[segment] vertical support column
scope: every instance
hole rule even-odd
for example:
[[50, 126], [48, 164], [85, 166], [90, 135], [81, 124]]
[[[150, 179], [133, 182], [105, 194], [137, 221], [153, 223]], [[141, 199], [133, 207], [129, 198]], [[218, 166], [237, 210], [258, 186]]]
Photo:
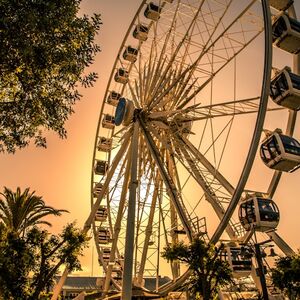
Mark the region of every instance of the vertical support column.
[[132, 276], [133, 262], [134, 244], [135, 222], [136, 198], [136, 192], [138, 183], [137, 178], [137, 172], [138, 150], [138, 141], [139, 123], [136, 121], [134, 124], [134, 128], [132, 140], [131, 155], [131, 179], [129, 189], [129, 195], [128, 210], [126, 231], [125, 254], [124, 267], [122, 287], [122, 300], [132, 300]]
[[258, 267], [258, 269], [261, 285], [262, 291], [262, 295], [264, 300], [269, 300], [268, 291], [267, 289], [265, 276], [264, 271], [264, 267], [261, 254], [260, 243], [255, 243], [255, 255]]

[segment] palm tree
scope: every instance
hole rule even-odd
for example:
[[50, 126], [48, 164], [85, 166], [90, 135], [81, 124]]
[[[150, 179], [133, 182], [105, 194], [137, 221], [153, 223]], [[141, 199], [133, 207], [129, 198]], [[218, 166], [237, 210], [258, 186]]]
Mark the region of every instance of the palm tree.
[[51, 215], [60, 216], [64, 212], [69, 212], [64, 210], [59, 210], [49, 206], [46, 206], [44, 200], [39, 196], [35, 196], [35, 191], [30, 193], [29, 188], [26, 188], [22, 194], [20, 187], [17, 188], [16, 192], [12, 191], [6, 187], [4, 187], [4, 192], [0, 194], [0, 219], [8, 230], [13, 231], [19, 234], [24, 234], [27, 228], [35, 225], [42, 224], [50, 226], [52, 224], [42, 218]]

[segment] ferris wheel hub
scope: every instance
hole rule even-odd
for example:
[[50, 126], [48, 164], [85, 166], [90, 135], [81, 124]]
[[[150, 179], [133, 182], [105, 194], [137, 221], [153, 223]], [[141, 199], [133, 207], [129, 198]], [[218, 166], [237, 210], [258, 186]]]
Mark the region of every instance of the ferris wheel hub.
[[116, 108], [115, 115], [115, 125], [118, 126], [122, 124], [125, 126], [128, 126], [133, 120], [135, 111], [135, 107], [132, 101], [123, 97], [121, 97]]

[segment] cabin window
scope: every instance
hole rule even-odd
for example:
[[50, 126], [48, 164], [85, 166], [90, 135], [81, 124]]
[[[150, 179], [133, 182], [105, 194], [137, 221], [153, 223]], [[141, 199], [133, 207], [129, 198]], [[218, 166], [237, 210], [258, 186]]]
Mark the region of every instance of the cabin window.
[[291, 28], [297, 32], [300, 32], [300, 22], [297, 21], [297, 20], [289, 18]]
[[287, 83], [286, 77], [284, 73], [283, 73], [271, 83], [271, 95], [274, 99], [281, 95], [286, 91], [289, 90], [288, 81]]
[[296, 90], [300, 90], [300, 76], [292, 73], [289, 73], [291, 80], [293, 88], [298, 89]]
[[287, 26], [284, 18], [282, 17], [281, 17], [274, 23], [273, 30], [273, 43], [277, 38], [281, 37], [282, 33], [286, 31], [287, 30]]
[[279, 215], [278, 210], [274, 203], [274, 202], [268, 200], [262, 199], [258, 199], [258, 204], [260, 216], [260, 220], [263, 221], [267, 221], [271, 222], [278, 221], [279, 219]]
[[300, 155], [300, 145], [298, 141], [288, 136], [282, 135], [280, 135], [280, 137], [284, 146], [285, 152], [288, 153], [296, 155]]

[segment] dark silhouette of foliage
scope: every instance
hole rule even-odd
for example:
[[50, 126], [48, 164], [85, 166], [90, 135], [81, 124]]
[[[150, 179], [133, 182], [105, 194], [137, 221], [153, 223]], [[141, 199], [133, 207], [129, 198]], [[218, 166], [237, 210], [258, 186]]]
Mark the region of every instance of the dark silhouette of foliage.
[[189, 268], [191, 272], [191, 275], [188, 280], [187, 285], [194, 299], [201, 299], [201, 295], [204, 300], [213, 299], [217, 292], [219, 287], [228, 284], [231, 280], [231, 270], [228, 263], [224, 261], [219, 257], [224, 245], [217, 247], [211, 244], [207, 244], [199, 238], [195, 238], [190, 245], [187, 245], [182, 242], [165, 247], [161, 256], [171, 262], [178, 261], [185, 263]]
[[17, 188], [16, 193], [6, 187], [4, 187], [4, 192], [0, 194], [0, 222], [2, 222], [8, 231], [13, 231], [19, 234], [24, 234], [26, 229], [33, 226], [40, 224], [44, 224], [50, 226], [52, 225], [47, 221], [44, 218], [50, 215], [59, 216], [64, 212], [68, 212], [65, 210], [60, 210], [46, 205], [42, 197], [35, 195], [35, 192], [30, 193], [29, 188], [26, 188], [22, 193], [20, 187]]
[[81, 0], [0, 0], [0, 152], [13, 152], [17, 149], [27, 146], [32, 139], [37, 146], [46, 147], [45, 130], [51, 130], [57, 133], [62, 138], [66, 138], [65, 122], [73, 111], [74, 103], [81, 98], [77, 86], [90, 87], [97, 78], [97, 74], [93, 72], [85, 74], [84, 70], [92, 63], [96, 53], [100, 51], [100, 47], [94, 41], [101, 24], [100, 14], [95, 14], [91, 17], [78, 15]]
[[275, 266], [272, 270], [271, 276], [274, 285], [282, 291], [291, 299], [300, 299], [300, 252], [291, 256], [281, 257], [276, 260]]
[[22, 193], [19, 187], [15, 193], [8, 188], [4, 188], [4, 192], [0, 194], [3, 198], [0, 198], [0, 299], [11, 300], [37, 300], [43, 292], [47, 292], [52, 284], [54, 279], [58, 272], [60, 265], [65, 264], [71, 270], [80, 270], [81, 267], [78, 258], [82, 253], [83, 248], [87, 245], [87, 238], [73, 223], [66, 226], [59, 235], [55, 235], [51, 234], [47, 231], [37, 227], [40, 224], [52, 226], [45, 218], [50, 215], [60, 216], [66, 210], [58, 210], [46, 205], [42, 198], [34, 194], [34, 192], [30, 193], [28, 188]]
[[59, 268], [62, 264], [66, 264], [70, 271], [80, 270], [81, 266], [78, 258], [82, 253], [83, 248], [86, 246], [86, 236], [72, 224], [67, 225], [60, 235], [54, 235], [44, 230], [34, 227], [27, 231], [25, 235], [21, 237], [14, 232], [7, 231], [2, 223], [0, 237], [0, 298], [11, 300], [37, 300], [43, 293], [48, 291], [57, 275]]

